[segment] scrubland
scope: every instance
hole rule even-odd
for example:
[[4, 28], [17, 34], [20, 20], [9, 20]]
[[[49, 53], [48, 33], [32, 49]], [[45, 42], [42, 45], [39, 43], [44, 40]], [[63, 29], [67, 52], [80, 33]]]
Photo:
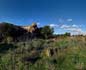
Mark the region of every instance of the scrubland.
[[14, 42], [4, 43], [0, 43], [0, 70], [86, 70], [86, 37], [84, 36], [74, 36], [69, 37], [58, 37], [53, 40], [54, 39], [45, 40], [47, 39], [36, 39], [30, 40], [26, 42]]

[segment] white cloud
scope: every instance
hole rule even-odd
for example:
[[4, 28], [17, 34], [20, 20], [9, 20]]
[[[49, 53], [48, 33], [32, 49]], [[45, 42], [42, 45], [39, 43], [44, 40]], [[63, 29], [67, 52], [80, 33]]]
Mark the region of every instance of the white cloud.
[[37, 25], [40, 25], [39, 21], [38, 23], [37, 21]]
[[67, 19], [68, 22], [72, 22], [74, 20], [72, 19]]
[[80, 27], [77, 25], [73, 24], [72, 27]]
[[63, 25], [59, 27], [64, 29], [66, 28], [69, 28], [71, 26], [66, 25]]
[[64, 25], [53, 24], [48, 25], [51, 27], [57, 27], [65, 30], [70, 31], [71, 34], [81, 34], [86, 35], [86, 32], [82, 30], [83, 29], [79, 26], [81, 25], [74, 25], [76, 24], [71, 25], [63, 24]]
[[81, 28], [80, 28], [76, 25], [71, 25], [73, 26], [69, 25], [62, 25], [60, 28], [67, 30], [73, 31], [76, 32], [81, 32]]
[[51, 24], [48, 26], [53, 27], [58, 27], [60, 25], [55, 24]]
[[70, 31], [72, 34], [81, 34], [86, 35], [86, 32], [81, 29], [78, 25], [73, 24], [72, 26], [70, 25], [63, 25], [59, 28]]
[[65, 29], [73, 32], [77, 32], [81, 33], [82, 31], [82, 29], [80, 28], [74, 28], [70, 27], [72, 28], [67, 28]]

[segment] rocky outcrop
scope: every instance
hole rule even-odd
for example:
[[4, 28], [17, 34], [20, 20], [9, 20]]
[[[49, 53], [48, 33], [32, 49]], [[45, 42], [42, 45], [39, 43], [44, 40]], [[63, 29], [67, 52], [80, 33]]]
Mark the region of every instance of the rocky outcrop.
[[35, 38], [39, 38], [40, 36], [40, 28], [38, 28], [36, 23], [34, 23], [30, 26], [19, 26], [12, 24], [4, 22], [2, 23], [0, 23], [0, 40], [1, 42], [2, 38], [6, 39], [6, 37], [11, 37], [17, 41], [24, 41]]
[[29, 32], [31, 33], [35, 32], [37, 28], [38, 28], [36, 23], [34, 23], [30, 26], [25, 26], [21, 27], [23, 28]]
[[27, 41], [34, 38], [41, 38], [41, 36], [42, 36], [40, 32], [40, 28], [38, 28], [36, 23], [32, 23], [32, 25], [30, 26], [24, 26], [20, 27], [24, 29], [25, 31], [26, 29], [26, 33], [25, 33], [16, 39], [18, 39], [20, 41]]
[[32, 38], [37, 37], [40, 33], [39, 28], [38, 28], [36, 23], [32, 23], [32, 25], [30, 26], [23, 26], [22, 28], [28, 31], [26, 32], [29, 33], [30, 38]]

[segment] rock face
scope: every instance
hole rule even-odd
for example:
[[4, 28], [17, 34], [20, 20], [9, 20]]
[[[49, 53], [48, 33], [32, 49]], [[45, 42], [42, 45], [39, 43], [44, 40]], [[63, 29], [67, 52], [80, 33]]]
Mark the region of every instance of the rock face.
[[28, 31], [26, 32], [29, 33], [29, 37], [33, 38], [38, 36], [39, 32], [39, 28], [38, 28], [36, 23], [34, 23], [30, 26], [23, 26], [22, 28]]
[[30, 26], [25, 26], [21, 27], [23, 28], [29, 32], [31, 33], [35, 32], [37, 28], [38, 28], [36, 23], [34, 23]]
[[38, 28], [36, 23], [34, 23], [30, 26], [22, 26], [23, 29], [27, 31], [25, 34], [20, 36], [19, 39], [20, 41], [24, 41], [35, 38], [38, 38], [40, 34], [40, 30], [39, 32], [40, 29]]

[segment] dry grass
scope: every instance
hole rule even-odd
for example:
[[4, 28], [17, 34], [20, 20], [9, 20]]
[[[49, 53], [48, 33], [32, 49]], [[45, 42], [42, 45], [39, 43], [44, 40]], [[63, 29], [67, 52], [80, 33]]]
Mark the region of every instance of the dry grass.
[[[13, 49], [15, 50], [8, 48], [10, 49], [5, 50], [5, 53], [0, 53], [0, 70], [13, 70], [14, 67], [14, 70], [86, 70], [86, 37], [80, 36], [76, 36], [78, 37], [67, 37], [61, 38], [61, 37], [54, 40], [56, 41], [47, 40], [37, 39], [27, 42], [12, 43], [11, 48], [12, 46], [16, 46], [18, 47]], [[0, 46], [4, 51], [4, 47], [3, 49], [1, 43]]]

